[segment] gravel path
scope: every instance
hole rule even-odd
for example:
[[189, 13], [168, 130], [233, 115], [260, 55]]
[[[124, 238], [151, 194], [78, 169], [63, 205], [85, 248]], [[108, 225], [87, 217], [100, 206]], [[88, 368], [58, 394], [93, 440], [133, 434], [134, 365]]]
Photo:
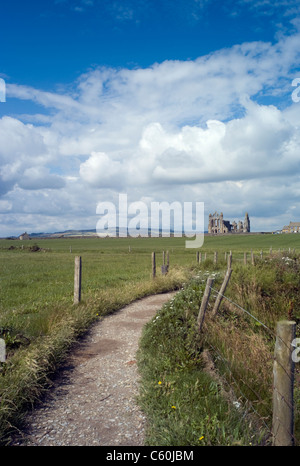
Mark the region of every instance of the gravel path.
[[139, 385], [139, 376], [135, 359], [142, 328], [175, 293], [173, 292], [148, 297], [135, 302], [116, 313], [106, 317], [92, 326], [87, 336], [78, 343], [57, 377], [45, 400], [28, 415], [25, 431], [12, 441], [12, 445], [45, 446], [143, 446], [146, 420], [136, 403]]

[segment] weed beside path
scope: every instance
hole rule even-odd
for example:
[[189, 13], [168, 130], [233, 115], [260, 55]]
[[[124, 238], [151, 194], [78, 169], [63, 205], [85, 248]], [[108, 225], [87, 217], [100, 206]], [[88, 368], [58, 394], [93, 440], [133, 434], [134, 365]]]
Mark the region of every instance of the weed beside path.
[[40, 336], [36, 336], [29, 345], [22, 345], [15, 349], [12, 345], [7, 362], [1, 364], [0, 389], [1, 398], [0, 403], [0, 440], [4, 445], [9, 438], [10, 432], [15, 430], [22, 421], [27, 408], [32, 406], [51, 385], [51, 379], [68, 354], [72, 345], [90, 326], [94, 321], [114, 312], [126, 305], [144, 296], [178, 289], [187, 276], [183, 271], [175, 270], [166, 277], [159, 277], [155, 280], [146, 280], [134, 283], [130, 282], [123, 284], [116, 290], [102, 290], [89, 296], [77, 306], [56, 303], [55, 308], [49, 307], [50, 317], [47, 321], [47, 329]]

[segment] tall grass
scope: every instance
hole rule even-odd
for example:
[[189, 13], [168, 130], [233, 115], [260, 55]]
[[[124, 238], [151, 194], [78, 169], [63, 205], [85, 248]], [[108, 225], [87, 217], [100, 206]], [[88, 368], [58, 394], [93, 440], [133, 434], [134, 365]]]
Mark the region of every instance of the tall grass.
[[[61, 241], [51, 241], [52, 249], [42, 248], [33, 251], [28, 247], [10, 250], [4, 249], [0, 252], [3, 263], [1, 272], [0, 337], [6, 341], [7, 358], [5, 363], [0, 363], [0, 442], [7, 444], [11, 430], [19, 424], [28, 405], [32, 405], [49, 385], [51, 377], [70, 350], [76, 339], [86, 331], [93, 322], [135, 300], [147, 295], [178, 289], [189, 277], [189, 270], [173, 263], [172, 268], [167, 276], [163, 276], [158, 272], [156, 280], [151, 279], [151, 249], [142, 253], [124, 251], [122, 247], [115, 249], [121, 243], [115, 242], [102, 255], [99, 249], [99, 242], [82, 240], [73, 244], [72, 253], [60, 249]], [[74, 251], [80, 244], [83, 265], [82, 290], [82, 301], [78, 306], [73, 305]]]
[[139, 352], [138, 362], [142, 377], [140, 403], [148, 418], [147, 445], [189, 446], [216, 445], [248, 445], [260, 442], [260, 433], [253, 430], [251, 423], [224, 396], [222, 385], [206, 369], [206, 363], [203, 357], [203, 337], [199, 333], [195, 323], [206, 283], [195, 281], [176, 295], [170, 303], [166, 304], [152, 321], [147, 324], [144, 330]]
[[[149, 444], [175, 445], [249, 445], [267, 445], [271, 442], [273, 366], [276, 321], [283, 319], [294, 319], [297, 324], [297, 336], [300, 336], [299, 326], [300, 318], [299, 295], [299, 264], [297, 258], [276, 255], [247, 266], [234, 262], [232, 277], [224, 299], [217, 317], [213, 318], [210, 312], [225, 272], [220, 267], [218, 272], [212, 263], [207, 261], [197, 271], [200, 280], [216, 272], [216, 277], [201, 335], [196, 332], [195, 324], [200, 305], [205, 283], [191, 284], [178, 295], [171, 305], [167, 305], [146, 328], [141, 348], [140, 365], [143, 376], [141, 402], [149, 418], [148, 439]], [[295, 399], [295, 430], [296, 444], [300, 438], [300, 415], [299, 372], [296, 368]], [[208, 386], [204, 354], [208, 355], [211, 363]], [[177, 404], [176, 415], [169, 406]], [[203, 426], [202, 419], [210, 420]], [[210, 383], [214, 390], [207, 388]]]
[[[6, 339], [8, 360], [0, 368], [0, 440], [6, 443], [9, 433], [21, 420], [24, 409], [36, 401], [51, 381], [51, 377], [78, 337], [83, 334], [94, 321], [145, 295], [176, 289], [189, 282], [191, 275], [199, 274], [197, 286], [186, 287], [171, 307], [166, 307], [157, 320], [147, 326], [140, 358], [142, 371], [146, 382], [143, 389], [146, 395], [150, 384], [154, 390], [150, 397], [142, 399], [151, 420], [149, 429], [151, 442], [158, 444], [246, 444], [258, 439], [248, 425], [243, 424], [239, 414], [222, 396], [220, 384], [203, 371], [203, 348], [215, 348], [214, 363], [224, 378], [224, 383], [235, 384], [235, 379], [240, 380], [236, 389], [242, 389], [263, 415], [269, 416], [270, 363], [272, 356], [273, 341], [259, 325], [224, 301], [220, 318], [210, 322], [209, 312], [205, 322], [205, 338], [199, 339], [193, 323], [201, 300], [203, 288], [199, 281], [214, 270], [219, 273], [215, 286], [219, 286], [226, 265], [223, 253], [232, 250], [234, 255], [234, 271], [226, 295], [272, 327], [281, 316], [299, 319], [298, 268], [280, 260], [277, 264], [258, 263], [255, 268], [238, 265], [242, 260], [243, 250], [283, 247], [283, 235], [249, 235], [236, 237], [206, 238], [202, 252], [207, 252], [207, 261], [197, 267], [195, 249], [185, 249], [185, 240], [180, 238], [68, 239], [28, 241], [0, 241], [0, 338]], [[82, 279], [82, 302], [77, 306], [73, 306], [74, 255], [81, 255], [83, 268]], [[170, 273], [165, 277], [159, 275], [163, 249], [170, 252]], [[157, 251], [157, 279], [151, 280], [151, 251]], [[296, 236], [286, 235], [284, 247], [296, 247]], [[213, 254], [216, 249], [219, 253], [218, 265], [213, 265]], [[222, 358], [232, 362], [228, 377], [228, 369]], [[259, 404], [253, 394], [259, 390], [261, 400]]]

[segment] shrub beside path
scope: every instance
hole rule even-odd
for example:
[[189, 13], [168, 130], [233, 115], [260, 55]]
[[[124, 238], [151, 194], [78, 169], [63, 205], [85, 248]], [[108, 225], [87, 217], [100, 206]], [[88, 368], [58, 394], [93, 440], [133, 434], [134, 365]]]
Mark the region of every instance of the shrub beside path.
[[136, 363], [136, 354], [143, 327], [156, 313], [162, 306], [174, 296], [175, 291], [143, 298], [106, 317], [93, 325], [87, 334], [75, 346], [54, 380], [53, 385], [42, 401], [27, 415], [25, 429], [13, 439], [10, 445], [47, 446], [144, 446], [146, 419], [136, 402], [139, 388], [139, 376]]

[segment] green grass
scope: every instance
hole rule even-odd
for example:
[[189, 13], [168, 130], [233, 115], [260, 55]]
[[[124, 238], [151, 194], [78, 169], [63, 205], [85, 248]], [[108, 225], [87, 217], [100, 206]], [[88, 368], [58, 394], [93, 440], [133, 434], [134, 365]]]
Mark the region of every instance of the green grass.
[[[94, 321], [145, 295], [179, 288], [190, 280], [192, 274], [214, 270], [223, 273], [226, 263], [223, 253], [232, 251], [234, 272], [228, 292], [231, 297], [242, 305], [250, 308], [270, 324], [275, 320], [270, 309], [277, 304], [284, 315], [291, 311], [290, 298], [296, 311], [298, 307], [298, 275], [288, 270], [283, 274], [277, 273], [270, 267], [267, 271], [257, 265], [254, 270], [249, 266], [245, 272], [242, 265], [243, 252], [253, 250], [257, 256], [262, 248], [266, 255], [272, 245], [273, 252], [280, 248], [300, 250], [298, 235], [261, 235], [229, 236], [206, 237], [201, 253], [208, 253], [206, 262], [196, 266], [196, 249], [185, 249], [185, 238], [170, 238], [50, 239], [26, 241], [0, 240], [0, 338], [6, 339], [8, 359], [0, 368], [0, 439], [7, 439], [7, 432], [21, 421], [24, 409], [38, 399], [74, 342]], [[163, 326], [156, 335], [156, 352], [164, 340], [163, 353], [153, 353], [152, 366], [143, 373], [156, 394], [162, 398], [156, 400], [161, 409], [155, 410], [155, 397], [149, 403], [149, 417], [163, 428], [157, 433], [155, 427], [150, 435], [151, 442], [168, 445], [191, 444], [223, 444], [252, 442], [254, 437], [248, 428], [222, 398], [219, 385], [203, 371], [203, 362], [199, 354], [199, 344], [192, 321], [198, 308], [202, 287], [197, 291], [187, 291], [181, 297], [175, 315], [171, 308], [167, 308]], [[218, 343], [218, 352], [229, 341], [229, 358], [241, 352], [232, 342], [241, 342], [249, 329], [239, 315], [229, 314], [223, 303], [224, 316], [215, 329], [215, 340], [206, 341], [208, 345]], [[79, 306], [73, 306], [74, 258], [77, 254], [82, 257], [82, 300]], [[162, 251], [170, 251], [170, 273], [165, 277], [161, 277]], [[152, 332], [156, 328], [153, 324], [147, 327], [148, 342], [144, 348], [148, 353], [150, 363]], [[151, 252], [156, 251], [157, 271], [156, 281], [151, 278]], [[249, 343], [261, 344], [259, 327], [253, 326]], [[218, 265], [213, 264], [214, 251], [218, 251]], [[192, 417], [193, 408], [199, 398], [201, 402]], [[237, 372], [241, 371], [242, 363], [238, 362]], [[169, 397], [167, 401], [161, 396], [166, 392]], [[238, 322], [237, 331], [230, 326]], [[263, 284], [263, 294], [257, 283]], [[277, 293], [275, 283], [280, 283]], [[256, 363], [262, 360], [258, 354]], [[190, 424], [186, 432], [184, 424]], [[160, 356], [164, 360], [160, 366]]]
[[191, 283], [183, 290], [178, 293], [172, 301], [164, 306], [154, 319], [145, 326], [141, 342], [138, 358], [139, 366], [142, 376], [140, 403], [148, 418], [147, 445], [187, 446], [246, 445], [259, 443], [261, 434], [254, 430], [250, 422], [243, 418], [242, 414], [231, 404], [227, 401], [222, 392], [220, 384], [208, 373], [204, 371], [205, 366], [202, 354], [203, 346], [202, 337], [199, 333], [196, 326], [196, 320], [204, 291], [205, 283], [198, 280]]
[[[174, 249], [178, 249], [177, 259], [173, 253], [172, 271], [164, 278], [158, 270], [162, 260], [162, 247], [171, 244], [159, 239], [155, 243], [136, 240], [134, 244], [125, 240], [75, 239], [71, 241], [72, 253], [70, 253], [70, 244], [62, 240], [41, 240], [36, 242], [0, 241], [0, 256], [2, 260], [2, 267], [0, 273], [0, 338], [5, 338], [8, 360], [0, 365], [0, 437], [6, 441], [8, 431], [19, 422], [27, 405], [33, 403], [40, 395], [49, 381], [49, 376], [54, 372], [70, 349], [74, 341], [96, 320], [141, 297], [178, 288], [188, 278], [189, 272], [182, 264], [188, 264], [190, 257], [184, 257], [184, 249], [177, 242]], [[74, 255], [82, 255], [82, 300], [78, 306], [73, 306], [74, 268]], [[151, 276], [151, 253], [154, 247], [157, 252], [157, 277], [154, 281]]]
[[[256, 258], [256, 265], [243, 265], [242, 260], [234, 259], [232, 277], [225, 295], [239, 307], [224, 299], [219, 314], [214, 320], [210, 312], [216, 293], [212, 293], [201, 338], [196, 330], [195, 324], [203, 293], [206, 277], [215, 271], [221, 275], [214, 283], [214, 288], [219, 290], [224, 271], [224, 264], [213, 265], [212, 260], [208, 260], [198, 267], [198, 275], [204, 282], [190, 284], [146, 326], [140, 348], [139, 365], [143, 375], [142, 382], [141, 403], [149, 420], [147, 439], [148, 445], [268, 445], [271, 441], [272, 408], [273, 360], [276, 332], [276, 323], [280, 320], [291, 319], [297, 322], [296, 337], [300, 336], [300, 310], [299, 293], [300, 273], [299, 256], [292, 253], [274, 254], [262, 259]], [[300, 444], [300, 409], [299, 370], [296, 366], [296, 375], [294, 391], [295, 403], [295, 443]], [[218, 378], [211, 377], [202, 370], [205, 366], [202, 356], [208, 350], [214, 363], [214, 374]], [[237, 411], [232, 401], [235, 397], [240, 407]], [[253, 317], [242, 311], [240, 307], [251, 313]]]

